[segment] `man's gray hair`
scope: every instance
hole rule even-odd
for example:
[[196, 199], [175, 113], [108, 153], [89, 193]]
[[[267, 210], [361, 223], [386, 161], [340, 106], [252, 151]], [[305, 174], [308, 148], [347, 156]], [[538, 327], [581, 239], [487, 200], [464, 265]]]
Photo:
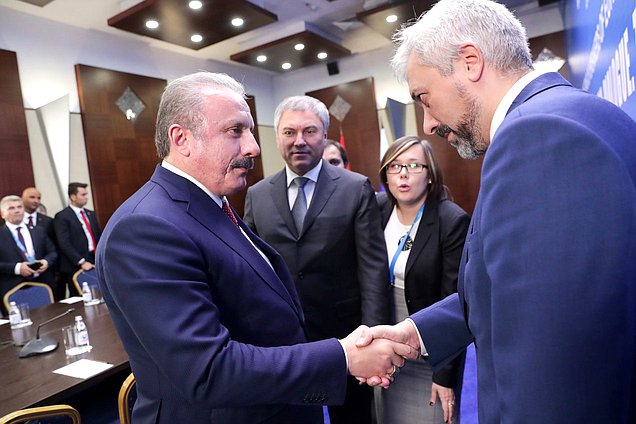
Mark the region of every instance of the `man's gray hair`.
[[277, 107], [274, 116], [274, 128], [278, 134], [278, 127], [281, 117], [285, 111], [291, 110], [292, 111], [298, 111], [302, 112], [306, 111], [310, 111], [316, 114], [322, 122], [323, 128], [323, 135], [326, 135], [329, 127], [329, 112], [324, 103], [319, 100], [309, 96], [294, 96], [284, 99]]
[[203, 93], [203, 89], [211, 87], [228, 88], [245, 97], [245, 90], [243, 85], [228, 75], [223, 73], [199, 72], [175, 79], [168, 84], [161, 98], [156, 124], [155, 141], [158, 157], [164, 159], [170, 152], [169, 126], [177, 124], [192, 131], [195, 137], [200, 138], [207, 128], [207, 121], [204, 108], [206, 97]]
[[16, 195], [7, 195], [0, 200], [0, 211], [4, 212], [5, 208], [5, 207], [8, 203], [17, 201], [21, 203], [22, 203], [22, 198]]
[[471, 43], [477, 46], [482, 53], [487, 64], [502, 73], [508, 75], [527, 72], [533, 66], [525, 29], [509, 10], [505, 6], [489, 0], [441, 0], [427, 12], [421, 15], [417, 22], [410, 26], [404, 27], [395, 34], [393, 39], [397, 46], [397, 50], [391, 61], [391, 65], [398, 79], [406, 82], [406, 66], [411, 53], [416, 53], [419, 64], [435, 68], [445, 77], [453, 73], [453, 62], [458, 57], [460, 45]]

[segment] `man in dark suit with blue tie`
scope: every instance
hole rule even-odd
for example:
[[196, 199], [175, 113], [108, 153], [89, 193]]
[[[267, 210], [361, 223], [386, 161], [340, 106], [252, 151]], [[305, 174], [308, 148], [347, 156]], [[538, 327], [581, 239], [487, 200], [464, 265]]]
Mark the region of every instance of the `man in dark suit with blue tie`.
[[432, 367], [440, 367], [471, 342], [475, 341], [478, 376], [479, 422], [484, 423], [635, 423], [636, 417], [636, 122], [615, 105], [572, 86], [558, 74], [534, 72], [524, 28], [504, 6], [488, 0], [442, 0], [413, 25], [400, 32], [393, 64], [397, 74], [407, 81], [413, 98], [424, 110], [424, 132], [445, 137], [466, 159], [485, 154], [479, 194], [463, 252], [458, 283], [458, 292], [394, 327], [375, 328], [370, 334], [375, 337], [387, 336], [420, 346], [420, 336]]
[[202, 72], [176, 79], [167, 86], [159, 106], [156, 135], [157, 152], [162, 161], [148, 182], [110, 217], [97, 251], [97, 269], [100, 285], [114, 323], [128, 353], [138, 386], [132, 421], [136, 423], [322, 424], [322, 405], [343, 402], [347, 370], [353, 375], [392, 375], [414, 351], [402, 344], [381, 344], [359, 349], [354, 345], [363, 327], [344, 338], [307, 343], [304, 319], [293, 281], [280, 255], [258, 237], [236, 216], [225, 197], [246, 188], [246, 175], [260, 151], [252, 133], [254, 125], [242, 86], [227, 75]]
[[[389, 289], [387, 255], [375, 193], [368, 177], [331, 165], [322, 158], [327, 141], [326, 136], [329, 124], [329, 112], [323, 103], [311, 96], [295, 96], [283, 100], [276, 109], [274, 123], [278, 148], [287, 166], [283, 170], [249, 188], [246, 198], [244, 219], [251, 229], [279, 252], [291, 271], [307, 321], [309, 340], [318, 340], [329, 337], [343, 337], [361, 324], [374, 325], [389, 323]], [[345, 405], [329, 407], [331, 424], [371, 424], [372, 391], [350, 378]]]
[[[0, 201], [0, 213], [5, 222], [0, 228], [0, 300], [12, 288], [24, 281], [42, 282], [52, 287], [54, 277], [51, 268], [54, 264], [57, 257], [55, 247], [43, 228], [36, 226], [30, 230], [23, 222], [24, 212], [23, 202], [20, 197], [13, 195], [3, 197]], [[4, 311], [4, 303], [1, 307]]]
[[79, 295], [72, 281], [73, 274], [80, 269], [87, 270], [94, 268], [95, 258], [95, 250], [101, 235], [101, 230], [94, 212], [84, 207], [88, 201], [87, 184], [83, 183], [73, 182], [68, 185], [69, 205], [55, 215], [54, 222], [55, 236], [60, 255], [59, 267], [60, 277], [59, 290], [55, 295], [58, 300], [64, 297], [67, 284], [70, 296]]

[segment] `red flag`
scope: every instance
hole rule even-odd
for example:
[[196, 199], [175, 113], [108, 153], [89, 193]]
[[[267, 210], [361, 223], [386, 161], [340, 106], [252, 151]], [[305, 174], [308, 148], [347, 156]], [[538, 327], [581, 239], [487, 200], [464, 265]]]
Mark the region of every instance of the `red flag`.
[[[344, 136], [342, 132], [340, 134], [340, 139], [339, 141], [340, 143], [343, 147], [347, 153], [348, 153], [346, 148]], [[349, 162], [346, 167], [347, 170], [351, 170], [350, 166], [350, 162]]]

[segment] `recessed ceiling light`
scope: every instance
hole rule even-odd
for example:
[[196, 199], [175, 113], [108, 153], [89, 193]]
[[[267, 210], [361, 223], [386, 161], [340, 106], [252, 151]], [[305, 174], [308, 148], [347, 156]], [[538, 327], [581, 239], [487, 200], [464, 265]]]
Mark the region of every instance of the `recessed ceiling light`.
[[295, 50], [300, 51], [304, 49], [305, 47], [305, 45], [301, 43], [299, 43], [294, 46], [294, 48]]
[[202, 8], [202, 2], [197, 0], [194, 0], [189, 2], [189, 7], [192, 9], [197, 10], [201, 8]]
[[244, 20], [241, 18], [234, 18], [233, 20], [232, 18], [231, 24], [236, 27], [239, 27], [243, 25], [244, 24]]
[[191, 37], [191, 41], [197, 43], [201, 42], [203, 39], [203, 37], [199, 34], [193, 34]]
[[287, 62], [286, 62], [281, 65], [282, 69], [287, 70], [291, 68], [291, 64]]
[[322, 60], [327, 58], [327, 56], [328, 56], [326, 52], [320, 52], [317, 54], [317, 58]]
[[265, 55], [261, 55], [257, 56], [256, 60], [259, 62], [265, 62], [267, 60], [267, 56]]
[[392, 23], [396, 22], [398, 18], [397, 15], [393, 14], [392, 14], [390, 15], [389, 15], [385, 18], [387, 23]]
[[159, 24], [156, 20], [147, 20], [145, 24], [147, 28], [151, 29], [155, 29], [158, 28]]

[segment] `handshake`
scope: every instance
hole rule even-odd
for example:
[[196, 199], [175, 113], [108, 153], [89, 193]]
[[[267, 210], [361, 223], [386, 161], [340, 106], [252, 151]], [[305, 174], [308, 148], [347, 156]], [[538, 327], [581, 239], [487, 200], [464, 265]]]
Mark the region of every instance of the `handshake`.
[[413, 324], [407, 320], [393, 326], [383, 325], [370, 328], [366, 326], [360, 326], [341, 341], [348, 357], [349, 373], [357, 378], [361, 383], [365, 383], [371, 386], [380, 386], [387, 389], [407, 359], [417, 359], [421, 355], [419, 337]]

